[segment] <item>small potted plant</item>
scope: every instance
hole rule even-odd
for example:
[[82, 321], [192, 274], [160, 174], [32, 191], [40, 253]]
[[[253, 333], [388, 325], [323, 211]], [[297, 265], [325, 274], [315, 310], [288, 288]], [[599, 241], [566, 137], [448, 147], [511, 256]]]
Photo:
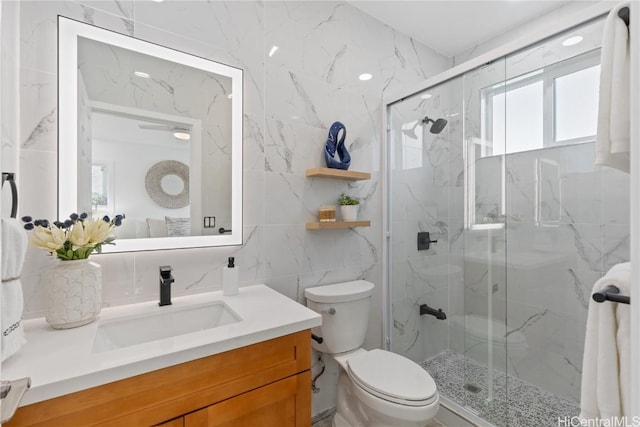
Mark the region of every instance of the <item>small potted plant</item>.
[[341, 209], [342, 221], [356, 221], [360, 201], [356, 198], [349, 196], [342, 192], [338, 201], [340, 205]]

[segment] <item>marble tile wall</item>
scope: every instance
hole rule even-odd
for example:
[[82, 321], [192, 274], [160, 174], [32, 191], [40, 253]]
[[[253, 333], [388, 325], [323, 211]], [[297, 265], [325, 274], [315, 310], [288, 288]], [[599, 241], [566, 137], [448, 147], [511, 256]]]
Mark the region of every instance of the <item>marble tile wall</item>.
[[[58, 14], [245, 69], [244, 129], [244, 245], [233, 247], [102, 255], [94, 257], [104, 267], [104, 299], [106, 306], [157, 299], [157, 266], [167, 264], [174, 266], [175, 295], [212, 291], [221, 288], [221, 269], [228, 255], [236, 256], [242, 285], [262, 282], [301, 303], [305, 287], [359, 278], [368, 279], [377, 285], [366, 347], [381, 346], [381, 294], [382, 202], [380, 176], [380, 158], [382, 135], [382, 96], [404, 90], [448, 67], [450, 60], [342, 2], [194, 2], [113, 1], [24, 1], [14, 4], [19, 34], [13, 64], [20, 101], [3, 97], [3, 163], [16, 152], [21, 198], [20, 213], [51, 219], [56, 215], [57, 142], [56, 137], [56, 18]], [[321, 155], [328, 128], [335, 119], [345, 123], [353, 170], [372, 171], [372, 180], [352, 184], [303, 177], [305, 168], [323, 165]], [[309, 233], [303, 224], [314, 218], [319, 205], [333, 202], [343, 190], [363, 199], [361, 216], [372, 220], [372, 228]], [[39, 281], [51, 262], [42, 251], [30, 248], [22, 277], [27, 318], [42, 315], [43, 297]], [[337, 368], [328, 361], [329, 368], [318, 384], [322, 391], [314, 396], [314, 414], [334, 405]], [[365, 71], [374, 75], [372, 80], [363, 83], [356, 77]], [[13, 110], [5, 105], [16, 107], [20, 117], [10, 121]], [[280, 47], [273, 56], [267, 56], [273, 45]], [[2, 30], [6, 27], [4, 12]]]

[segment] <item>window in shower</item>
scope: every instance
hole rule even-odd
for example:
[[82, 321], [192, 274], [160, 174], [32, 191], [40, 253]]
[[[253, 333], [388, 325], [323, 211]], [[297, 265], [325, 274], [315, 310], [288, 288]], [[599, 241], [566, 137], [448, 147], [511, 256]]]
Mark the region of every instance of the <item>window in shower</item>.
[[496, 156], [563, 145], [595, 141], [597, 117], [599, 77], [600, 70], [599, 59], [599, 49], [586, 53], [482, 89], [480, 93], [483, 111], [482, 132], [484, 143], [480, 152], [481, 157]]

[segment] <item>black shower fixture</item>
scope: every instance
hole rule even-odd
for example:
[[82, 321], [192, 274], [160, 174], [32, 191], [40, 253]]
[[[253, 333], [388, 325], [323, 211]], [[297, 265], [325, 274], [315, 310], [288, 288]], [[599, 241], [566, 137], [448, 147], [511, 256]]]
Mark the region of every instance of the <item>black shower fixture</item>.
[[426, 116], [422, 119], [422, 123], [425, 124], [432, 123], [431, 127], [430, 128], [430, 132], [433, 134], [439, 134], [446, 126], [448, 122], [446, 119], [442, 119], [442, 118], [434, 120]]

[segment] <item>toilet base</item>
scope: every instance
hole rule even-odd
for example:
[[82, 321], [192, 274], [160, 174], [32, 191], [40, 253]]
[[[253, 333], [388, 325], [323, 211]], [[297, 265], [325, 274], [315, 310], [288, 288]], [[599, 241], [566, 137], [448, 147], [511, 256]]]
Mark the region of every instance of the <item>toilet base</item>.
[[342, 368], [338, 379], [337, 402], [337, 411], [333, 423], [333, 427], [424, 427], [437, 413], [439, 406], [439, 398], [434, 402], [426, 407], [403, 407], [393, 403], [384, 401], [358, 388]]

